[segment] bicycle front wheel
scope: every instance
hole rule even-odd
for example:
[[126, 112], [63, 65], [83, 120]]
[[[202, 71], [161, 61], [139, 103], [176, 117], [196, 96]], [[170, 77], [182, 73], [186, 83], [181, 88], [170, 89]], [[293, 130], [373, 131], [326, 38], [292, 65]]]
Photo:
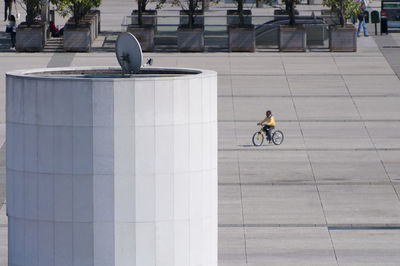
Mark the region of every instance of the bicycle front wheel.
[[277, 130], [273, 133], [272, 137], [272, 141], [275, 145], [279, 145], [283, 143], [284, 137], [283, 132], [279, 130]]
[[264, 134], [262, 132], [258, 131], [255, 133], [254, 134], [252, 140], [254, 146], [261, 146], [263, 144], [264, 140]]

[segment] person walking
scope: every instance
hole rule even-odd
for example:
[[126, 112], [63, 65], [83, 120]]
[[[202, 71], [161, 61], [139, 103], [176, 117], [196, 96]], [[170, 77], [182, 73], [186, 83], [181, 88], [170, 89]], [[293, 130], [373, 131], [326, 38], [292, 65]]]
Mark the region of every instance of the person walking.
[[10, 19], [11, 14], [12, 10], [12, 5], [13, 1], [15, 4], [15, 0], [4, 0], [4, 21], [5, 21], [9, 19]]
[[361, 0], [361, 9], [362, 11], [358, 15], [359, 24], [357, 32], [357, 37], [361, 37], [360, 36], [361, 27], [363, 27], [364, 35], [366, 37], [368, 37], [367, 29], [365, 24], [364, 17], [364, 12], [366, 11], [367, 5], [366, 1], [365, 0]]
[[10, 32], [11, 38], [11, 48], [14, 49], [15, 49], [16, 41], [16, 20], [14, 15], [11, 15], [9, 19], [10, 21], [8, 25], [7, 26], [9, 34]]

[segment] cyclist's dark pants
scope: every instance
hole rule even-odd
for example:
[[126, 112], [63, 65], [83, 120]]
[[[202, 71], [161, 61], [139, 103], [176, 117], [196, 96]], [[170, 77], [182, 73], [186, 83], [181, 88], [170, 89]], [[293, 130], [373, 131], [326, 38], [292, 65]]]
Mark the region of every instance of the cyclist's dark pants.
[[273, 128], [274, 130], [275, 126], [272, 126], [264, 125], [263, 130], [266, 132], [267, 136], [267, 140], [270, 141], [271, 141], [271, 132]]

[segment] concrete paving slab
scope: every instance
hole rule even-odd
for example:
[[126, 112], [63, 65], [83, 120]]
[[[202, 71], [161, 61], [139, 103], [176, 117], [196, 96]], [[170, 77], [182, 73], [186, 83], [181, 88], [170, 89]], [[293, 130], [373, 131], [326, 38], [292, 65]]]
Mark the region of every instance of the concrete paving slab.
[[234, 113], [233, 102], [231, 97], [218, 97], [218, 120], [221, 121], [233, 121], [234, 117]]
[[235, 119], [241, 121], [261, 121], [265, 118], [265, 114], [267, 110], [271, 110], [274, 115], [276, 120], [297, 120], [296, 114], [293, 105], [292, 99], [287, 97], [234, 97], [234, 103]]
[[227, 75], [226, 76], [222, 75], [218, 75], [218, 96], [232, 96], [232, 87], [231, 76]]
[[244, 233], [244, 228], [240, 227], [219, 227], [218, 234], [219, 244], [218, 242], [219, 250], [219, 261], [218, 265], [223, 266], [221, 265], [228, 266], [243, 266], [247, 265], [246, 262], [246, 253], [245, 246], [246, 248]]
[[297, 112], [300, 120], [359, 120], [360, 118], [357, 110], [354, 105], [353, 101], [348, 97], [312, 97], [300, 98], [298, 97], [293, 99], [295, 103]]
[[305, 185], [290, 186], [286, 185], [278, 185], [274, 186], [262, 185], [250, 185], [242, 186], [244, 220], [245, 224], [250, 224], [261, 225], [265, 224], [270, 225], [288, 224], [293, 225], [304, 224], [308, 225], [319, 224], [325, 224], [325, 219], [318, 196], [317, 190], [315, 186]]
[[400, 148], [399, 137], [400, 139], [400, 120], [398, 121], [392, 121], [370, 122], [366, 122], [365, 124], [367, 128], [373, 142], [376, 148], [381, 149], [391, 149]]
[[285, 71], [286, 75], [318, 75], [322, 74], [327, 75], [335, 75], [340, 73], [332, 57], [323, 56], [321, 57], [313, 56], [315, 57], [298, 57], [292, 56], [294, 57], [282, 57], [283, 65], [284, 63]]
[[223, 149], [229, 149], [236, 148], [237, 144], [237, 140], [235, 132], [235, 126], [233, 122], [219, 122], [218, 125], [218, 147], [220, 150]]
[[354, 100], [361, 115], [363, 119], [368, 120], [398, 120], [400, 119], [399, 115], [400, 111], [400, 97], [353, 97]]
[[4, 266], [8, 265], [8, 227], [7, 229], [8, 222], [6, 216], [6, 205], [4, 204], [0, 209], [0, 240], [1, 238], [0, 245], [0, 265]]
[[242, 200], [241, 189], [240, 185], [229, 185], [223, 184], [225, 185], [219, 185], [218, 194], [218, 198], [219, 198], [218, 202], [219, 206], [218, 205], [219, 218], [220, 216], [218, 223], [221, 225], [243, 225], [243, 219]]
[[381, 162], [377, 156], [376, 151], [309, 151], [309, 156], [317, 182], [322, 183], [383, 183], [389, 184], [390, 182], [383, 167]]
[[379, 156], [382, 161], [389, 176], [393, 183], [394, 182], [400, 182], [400, 151], [396, 150], [378, 150]]
[[227, 151], [220, 150], [218, 153], [218, 183], [220, 184], [233, 183], [237, 184], [240, 182], [239, 177], [239, 173], [238, 156], [237, 152]]
[[291, 92], [292, 92], [293, 96], [347, 96], [349, 95], [344, 82], [341, 76], [339, 75], [325, 76], [327, 75], [299, 75], [297, 76], [289, 76], [287, 77]]
[[[238, 152], [239, 157], [240, 177], [241, 182], [245, 184], [256, 184], [260, 183], [265, 184], [301, 184], [303, 183], [314, 184], [314, 181], [311, 169], [306, 152], [304, 151], [278, 151], [274, 152], [263, 150], [258, 151], [260, 152], [248, 151], [242, 151]], [[292, 167], [285, 167], [288, 163]]]
[[400, 201], [396, 194], [392, 185], [325, 185], [319, 187], [322, 202], [326, 214], [327, 220], [329, 224], [357, 225], [361, 224], [373, 225], [400, 224]]
[[285, 71], [281, 59], [278, 57], [255, 57], [250, 55], [246, 57], [246, 54], [241, 54], [238, 56], [232, 56], [230, 60], [231, 75], [241, 74], [260, 75], [284, 75]]
[[290, 96], [290, 92], [288, 86], [287, 80], [285, 76], [264, 76], [242, 75], [233, 75], [232, 78], [232, 84], [233, 92], [234, 96], [251, 96], [255, 97], [264, 96]]
[[5, 124], [0, 124], [0, 149], [1, 147], [5, 142], [6, 133], [6, 129]]
[[338, 149], [347, 149], [347, 150], [364, 148], [365, 149], [373, 149], [374, 147], [362, 122], [321, 122], [301, 122], [301, 126], [307, 148]]
[[350, 92], [352, 96], [400, 96], [400, 80], [396, 76], [390, 75], [370, 75], [372, 76], [364, 75], [344, 75], [343, 78], [345, 80], [347, 87]]
[[390, 265], [392, 266], [399, 265], [400, 257], [400, 230], [332, 230], [330, 231], [338, 260], [338, 265], [357, 265], [361, 266], [368, 265]]
[[381, 56], [359, 56], [350, 55], [348, 56], [335, 56], [335, 61], [338, 68], [341, 74], [346, 75], [354, 75], [354, 74], [358, 75], [362, 74], [363, 75], [380, 75], [384, 74], [393, 75], [394, 73], [390, 66], [385, 59]]
[[298, 265], [337, 265], [328, 230], [325, 228], [246, 228], [246, 240], [248, 265], [254, 266], [257, 265]]

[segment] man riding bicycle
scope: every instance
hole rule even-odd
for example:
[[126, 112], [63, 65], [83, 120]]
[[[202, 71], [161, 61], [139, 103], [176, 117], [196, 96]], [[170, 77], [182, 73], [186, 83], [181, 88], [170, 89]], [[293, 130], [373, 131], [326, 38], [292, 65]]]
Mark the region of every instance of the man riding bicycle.
[[[266, 116], [264, 120], [257, 124], [258, 125], [263, 125], [263, 129], [266, 133], [267, 137], [267, 141], [268, 140], [270, 144], [271, 142], [271, 132], [275, 127], [275, 121], [274, 116], [273, 116], [271, 111], [269, 109], [266, 113]], [[267, 124], [264, 124], [265, 123]]]

